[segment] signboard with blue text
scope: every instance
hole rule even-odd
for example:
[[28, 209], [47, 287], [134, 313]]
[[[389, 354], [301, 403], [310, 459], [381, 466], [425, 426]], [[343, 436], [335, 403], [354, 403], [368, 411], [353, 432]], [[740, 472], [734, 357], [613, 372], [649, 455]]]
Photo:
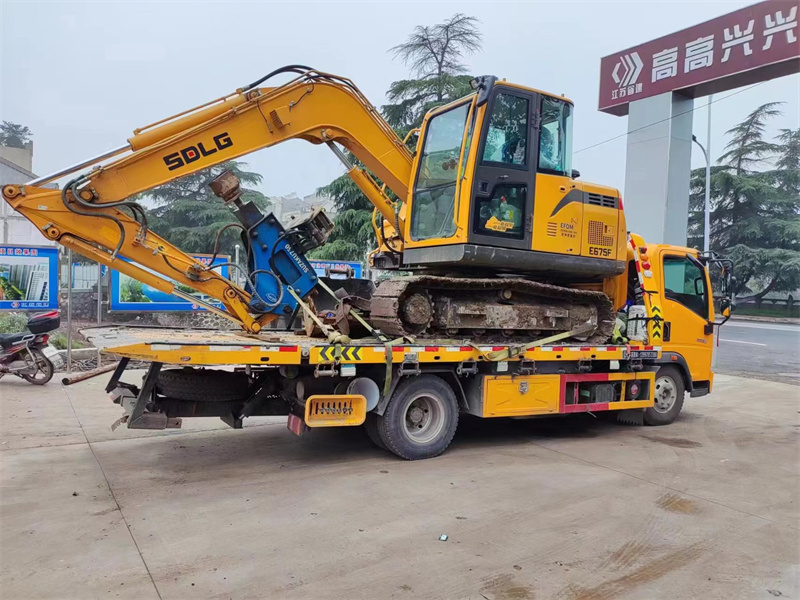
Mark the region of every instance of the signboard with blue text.
[[346, 279], [348, 274], [344, 273], [350, 268], [352, 271], [352, 278], [360, 279], [362, 276], [362, 266], [361, 262], [344, 261], [310, 260], [309, 262], [319, 276], [328, 276], [334, 279]]
[[[122, 273], [112, 269], [110, 287], [110, 310], [120, 312], [174, 312], [201, 311], [205, 310], [202, 306], [179, 297], [164, 293]], [[222, 304], [216, 300], [200, 294], [188, 287], [181, 286], [182, 291], [195, 296], [200, 300], [221, 308]], [[208, 266], [211, 262], [213, 255], [203, 254], [193, 254], [192, 257]], [[221, 265], [230, 261], [230, 257], [226, 255], [221, 255], [214, 259], [213, 265]], [[225, 278], [229, 278], [229, 266], [221, 266], [214, 270]]]
[[54, 247], [20, 246], [16, 245], [0, 245], [0, 310], [46, 310], [58, 308], [58, 249]]

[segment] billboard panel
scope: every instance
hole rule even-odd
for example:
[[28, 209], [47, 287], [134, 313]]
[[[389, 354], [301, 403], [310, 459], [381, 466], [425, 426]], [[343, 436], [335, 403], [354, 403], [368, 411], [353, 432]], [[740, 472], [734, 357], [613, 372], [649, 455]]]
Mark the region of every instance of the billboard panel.
[[678, 91], [692, 97], [707, 95], [800, 71], [800, 49], [798, 23], [798, 3], [794, 0], [769, 0], [739, 10], [674, 33], [607, 56], [601, 60], [599, 102], [599, 110], [618, 115], [628, 114], [627, 103], [667, 92]]
[[58, 308], [58, 250], [54, 247], [0, 245], [0, 310], [46, 310]]
[[[199, 311], [206, 310], [198, 304], [190, 302], [176, 296], [166, 294], [122, 273], [112, 269], [111, 274], [110, 301], [110, 310], [120, 312], [170, 312]], [[202, 296], [190, 288], [186, 287], [181, 290], [196, 296], [201, 300], [218, 307], [222, 307], [221, 303], [206, 296]], [[204, 254], [193, 254], [192, 257], [207, 265], [211, 263], [212, 255]], [[226, 255], [220, 255], [213, 261], [214, 265], [230, 262], [230, 257]], [[229, 278], [229, 268], [224, 265], [215, 270], [224, 277]], [[151, 271], [160, 277], [161, 275]]]

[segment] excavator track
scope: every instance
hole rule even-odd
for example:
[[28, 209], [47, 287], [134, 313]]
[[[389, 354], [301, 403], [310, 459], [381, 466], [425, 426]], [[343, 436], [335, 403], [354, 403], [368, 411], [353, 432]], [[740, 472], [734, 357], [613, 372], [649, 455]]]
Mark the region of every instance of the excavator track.
[[478, 341], [500, 341], [504, 340], [529, 341], [574, 329], [588, 322], [596, 326], [595, 331], [578, 339], [591, 343], [604, 343], [612, 336], [615, 319], [612, 303], [606, 295], [601, 292], [569, 288], [517, 278], [459, 278], [423, 275], [390, 279], [380, 283], [370, 302], [370, 321], [373, 326], [392, 336], [439, 337], [466, 337]]

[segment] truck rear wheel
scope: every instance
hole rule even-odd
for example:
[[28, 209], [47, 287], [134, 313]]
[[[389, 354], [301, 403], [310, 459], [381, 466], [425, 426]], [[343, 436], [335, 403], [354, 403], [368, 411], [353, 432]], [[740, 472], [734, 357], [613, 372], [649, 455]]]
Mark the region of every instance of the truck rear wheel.
[[387, 449], [380, 436], [378, 429], [378, 423], [379, 415], [373, 412], [369, 412], [366, 416], [364, 428], [370, 440], [374, 445], [383, 450], [387, 450]]
[[409, 460], [415, 460], [435, 457], [444, 452], [451, 442], [458, 424], [459, 410], [456, 397], [451, 387], [440, 378], [432, 375], [424, 375], [405, 379], [398, 386], [391, 398], [383, 415], [377, 418], [377, 429], [381, 439], [388, 450], [400, 457]]
[[648, 426], [665, 425], [673, 422], [681, 412], [684, 400], [685, 388], [683, 379], [679, 370], [673, 366], [663, 366], [657, 372], [655, 377], [654, 398], [654, 407], [647, 408], [644, 413], [644, 421]]

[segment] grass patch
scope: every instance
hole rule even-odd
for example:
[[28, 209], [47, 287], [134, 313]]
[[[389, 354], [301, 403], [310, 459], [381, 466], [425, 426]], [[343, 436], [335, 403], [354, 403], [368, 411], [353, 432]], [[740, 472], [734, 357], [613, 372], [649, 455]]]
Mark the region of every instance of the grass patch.
[[[59, 331], [51, 335], [49, 341], [51, 345], [60, 350], [67, 350], [67, 337], [65, 333]], [[88, 347], [86, 343], [75, 339], [72, 339], [72, 349], [78, 349]]]
[[758, 309], [755, 305], [737, 306], [734, 315], [755, 316], [790, 318], [800, 318], [800, 305], [794, 305], [790, 311], [786, 305], [769, 305], [765, 303]]

